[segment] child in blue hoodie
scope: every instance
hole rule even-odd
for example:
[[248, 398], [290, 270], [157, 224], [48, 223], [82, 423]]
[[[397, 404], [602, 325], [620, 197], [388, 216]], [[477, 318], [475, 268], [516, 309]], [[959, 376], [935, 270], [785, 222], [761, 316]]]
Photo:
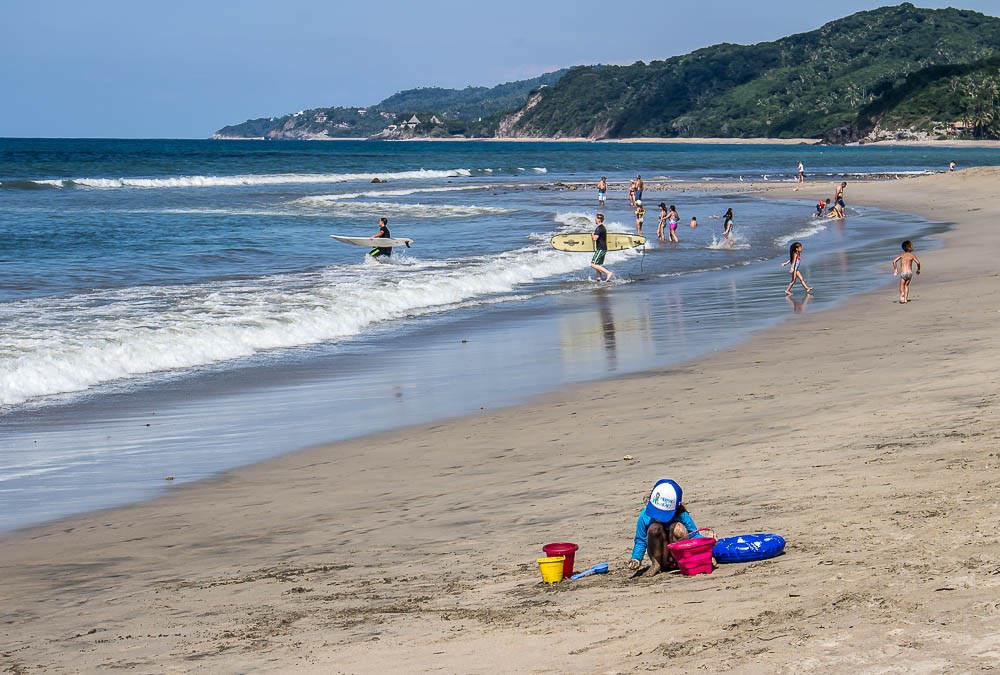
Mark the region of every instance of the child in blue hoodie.
[[652, 564], [648, 571], [650, 576], [657, 574], [662, 571], [676, 568], [676, 563], [667, 545], [691, 537], [701, 537], [696, 524], [682, 503], [682, 489], [674, 480], [662, 479], [655, 483], [646, 504], [637, 521], [633, 552], [628, 565], [629, 569], [635, 570], [639, 568], [645, 555], [648, 551]]

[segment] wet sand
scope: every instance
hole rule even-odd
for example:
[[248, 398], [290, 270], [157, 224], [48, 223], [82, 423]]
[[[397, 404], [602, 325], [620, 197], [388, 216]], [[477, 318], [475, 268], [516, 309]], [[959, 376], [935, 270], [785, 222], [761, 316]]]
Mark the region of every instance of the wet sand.
[[[0, 541], [1, 666], [8, 672], [382, 672], [386, 671], [630, 673], [637, 670], [769, 672], [967, 672], [1000, 668], [1000, 503], [1000, 427], [996, 418], [1000, 293], [997, 167], [847, 186], [847, 200], [957, 223], [944, 249], [917, 253], [924, 265], [907, 305], [898, 305], [894, 285], [760, 334], [746, 344], [696, 362], [568, 389], [521, 406], [312, 449], [178, 488], [157, 501], [77, 517], [10, 535]], [[788, 539], [786, 555], [768, 561], [723, 566], [709, 576], [634, 578], [625, 568], [642, 496], [660, 476], [677, 479], [696, 521], [724, 536], [756, 531], [775, 531]], [[534, 564], [544, 542], [578, 542], [577, 568], [611, 562], [610, 574], [545, 587]], [[832, 184], [808, 183], [797, 193], [791, 184], [768, 187], [768, 194], [811, 202], [832, 195]], [[776, 269], [775, 302], [784, 303], [785, 276]], [[886, 280], [896, 248], [885, 252]]]

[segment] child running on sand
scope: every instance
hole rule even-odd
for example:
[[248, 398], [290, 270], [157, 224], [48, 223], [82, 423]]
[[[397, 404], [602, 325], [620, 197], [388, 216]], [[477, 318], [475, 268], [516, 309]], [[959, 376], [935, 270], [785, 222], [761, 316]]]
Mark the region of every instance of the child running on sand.
[[647, 502], [637, 521], [633, 550], [628, 565], [629, 569], [636, 570], [641, 566], [644, 556], [648, 552], [652, 564], [648, 571], [650, 577], [662, 571], [676, 568], [676, 563], [667, 545], [691, 537], [701, 537], [696, 525], [682, 502], [682, 489], [674, 480], [662, 479], [655, 483], [647, 498]]
[[[915, 264], [915, 273], [920, 275], [921, 264], [919, 260], [912, 252], [913, 246], [911, 240], [904, 240], [901, 245], [904, 252], [898, 256], [892, 261], [893, 273], [894, 277], [898, 273], [900, 277], [899, 288], [899, 300], [900, 304], [904, 304], [908, 302], [908, 294], [909, 288], [914, 272], [913, 264]], [[901, 269], [897, 272], [897, 262]]]
[[789, 272], [792, 276], [791, 280], [785, 290], [785, 295], [791, 295], [791, 290], [797, 280], [801, 283], [808, 294], [813, 289], [807, 285], [799, 269], [799, 264], [801, 260], [802, 244], [799, 242], [794, 242], [790, 245], [789, 254], [789, 260], [783, 263], [781, 266], [790, 265]]

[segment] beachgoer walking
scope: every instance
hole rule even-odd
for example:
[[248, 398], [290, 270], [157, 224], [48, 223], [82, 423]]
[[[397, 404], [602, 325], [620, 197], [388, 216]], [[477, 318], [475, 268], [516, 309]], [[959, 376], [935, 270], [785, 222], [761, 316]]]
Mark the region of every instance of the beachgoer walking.
[[782, 266], [790, 265], [789, 273], [793, 276], [785, 290], [785, 295], [791, 295], [791, 290], [796, 281], [799, 281], [808, 294], [813, 289], [807, 285], [799, 269], [801, 259], [802, 245], [800, 242], [794, 242], [790, 245], [789, 252], [789, 260], [782, 263]]
[[633, 549], [628, 565], [631, 570], [638, 570], [647, 552], [652, 563], [647, 573], [651, 577], [663, 571], [676, 568], [676, 563], [669, 549], [668, 544], [694, 537], [702, 537], [690, 514], [682, 502], [682, 489], [674, 480], [662, 479], [655, 483], [637, 520]]
[[596, 216], [596, 227], [592, 234], [592, 237], [595, 243], [595, 252], [590, 266], [596, 271], [598, 281], [601, 281], [601, 274], [605, 275], [605, 281], [609, 281], [614, 275], [608, 270], [603, 265], [607, 252], [607, 230], [604, 224], [605, 217], [603, 213], [598, 213]]
[[[919, 275], [921, 268], [920, 260], [912, 253], [913, 247], [911, 240], [904, 240], [901, 245], [903, 252], [892, 261], [893, 273], [894, 277], [898, 273], [900, 277], [899, 288], [899, 301], [902, 305], [908, 302], [908, 295], [910, 283], [913, 277], [914, 272]], [[900, 267], [897, 273], [897, 263]]]
[[635, 179], [635, 189], [636, 193], [635, 196], [636, 201], [640, 201], [643, 197], [644, 183], [640, 175], [637, 175]]
[[[369, 238], [371, 239], [380, 238], [390, 238], [391, 236], [387, 223], [387, 218], [383, 217], [379, 219], [379, 230]], [[385, 257], [390, 257], [392, 252], [392, 247], [376, 247], [370, 251], [368, 255], [377, 260], [384, 256]]]
[[668, 230], [669, 232], [668, 236], [671, 243], [680, 243], [676, 232], [680, 219], [675, 206], [674, 205], [670, 205], [667, 217]]
[[957, 166], [955, 161], [951, 161], [949, 164], [949, 171], [955, 171]]
[[665, 238], [664, 233], [666, 222], [668, 215], [668, 211], [665, 203], [661, 202], [659, 205], [660, 212], [658, 221], [657, 236], [660, 241], [664, 241]]
[[803, 163], [799, 160], [797, 167], [797, 172], [796, 185], [794, 189], [796, 191], [798, 191], [799, 187], [805, 180], [805, 173]]
[[637, 234], [642, 237], [642, 231], [645, 213], [645, 210], [642, 204], [641, 200], [636, 199], [636, 204], [635, 212]]
[[599, 207], [604, 207], [606, 202], [607, 186], [606, 177], [603, 175], [597, 185]]
[[728, 242], [731, 248], [734, 244], [734, 237], [732, 232], [734, 224], [734, 217], [732, 208], [728, 208], [723, 217], [724, 223], [724, 230], [723, 235]]

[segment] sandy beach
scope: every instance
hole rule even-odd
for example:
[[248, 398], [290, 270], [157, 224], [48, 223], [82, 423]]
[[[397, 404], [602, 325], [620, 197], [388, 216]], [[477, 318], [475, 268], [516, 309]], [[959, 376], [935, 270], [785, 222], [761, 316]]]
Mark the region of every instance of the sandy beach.
[[[986, 672], [1000, 667], [1000, 426], [996, 417], [1000, 278], [993, 252], [1000, 250], [996, 193], [1000, 168], [981, 168], [892, 181], [849, 184], [846, 200], [955, 223], [943, 249], [916, 252], [924, 264], [907, 305], [899, 305], [894, 283], [824, 313], [810, 313], [700, 361], [567, 389], [516, 407], [311, 449], [175, 489], [155, 501], [80, 516], [5, 536], [0, 542], [0, 667], [7, 673], [126, 672], [539, 672]], [[695, 521], [723, 536], [762, 531], [779, 533], [789, 541], [785, 555], [768, 561], [720, 566], [712, 575], [635, 577], [625, 567], [644, 493], [662, 476], [678, 480]], [[577, 542], [577, 569], [609, 561], [611, 573], [545, 587], [535, 562], [544, 543]], [[791, 183], [767, 186], [767, 195], [813, 202], [832, 195], [833, 183], [808, 183], [796, 193]], [[775, 270], [775, 303], [783, 303], [787, 275]], [[885, 250], [886, 281], [899, 247]]]

